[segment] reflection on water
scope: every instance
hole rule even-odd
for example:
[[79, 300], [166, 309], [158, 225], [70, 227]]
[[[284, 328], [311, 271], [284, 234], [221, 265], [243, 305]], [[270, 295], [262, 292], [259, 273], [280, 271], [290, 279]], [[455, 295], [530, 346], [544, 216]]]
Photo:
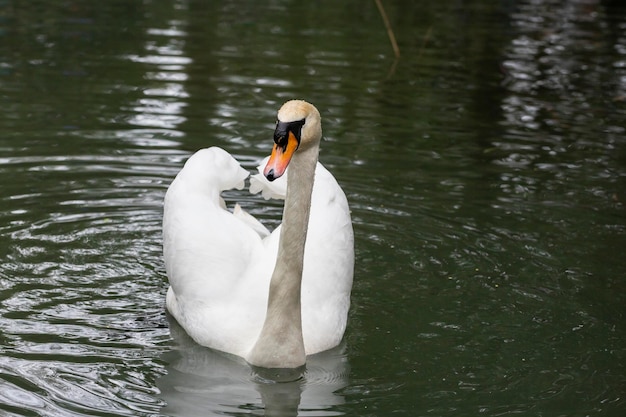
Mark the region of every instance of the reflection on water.
[[168, 317], [172, 336], [175, 344], [171, 350], [164, 354], [162, 359], [166, 364], [166, 375], [158, 380], [157, 386], [160, 390], [160, 396], [167, 405], [162, 411], [168, 415], [177, 416], [207, 416], [207, 409], [216, 414], [233, 414], [244, 411], [267, 416], [287, 416], [340, 415], [339, 411], [334, 411], [335, 407], [345, 402], [339, 391], [348, 385], [349, 365], [344, 346], [308, 358], [306, 369], [303, 377], [291, 382], [274, 382], [258, 376], [244, 360], [199, 346], [189, 338], [173, 319]]
[[[472, 2], [384, 1], [402, 53], [392, 73], [393, 53], [374, 2], [207, 2], [188, 0], [132, 2], [63, 1], [0, 2], [0, 198], [0, 414], [10, 416], [227, 415], [622, 415], [625, 407], [625, 261], [622, 248], [626, 233], [625, 200], [626, 11], [621, 2], [608, 0]], [[163, 302], [167, 286], [161, 256], [162, 201], [166, 188], [192, 151], [214, 145], [226, 148], [250, 171], [269, 152], [276, 109], [288, 98], [306, 98], [322, 109], [325, 133], [320, 158], [342, 184], [352, 207], [357, 253], [354, 290], [345, 344], [340, 349], [311, 358], [304, 378], [285, 384], [269, 384], [238, 360], [195, 345], [166, 317]], [[242, 192], [225, 195], [272, 227], [280, 220], [281, 207]]]
[[[177, 27], [178, 22], [169, 22], [171, 26], [163, 30], [147, 29], [147, 35], [151, 35], [145, 45], [146, 53], [155, 55], [136, 56], [132, 55], [125, 58], [133, 62], [142, 64], [146, 68], [145, 79], [158, 82], [155, 86], [143, 89], [142, 93], [146, 97], [137, 99], [130, 109], [123, 109], [125, 113], [134, 114], [126, 123], [133, 125], [172, 130], [187, 120], [182, 115], [186, 103], [180, 101], [189, 97], [183, 83], [187, 80], [186, 67], [192, 60], [184, 56], [184, 37], [186, 33]], [[163, 43], [153, 40], [155, 37], [164, 39]]]

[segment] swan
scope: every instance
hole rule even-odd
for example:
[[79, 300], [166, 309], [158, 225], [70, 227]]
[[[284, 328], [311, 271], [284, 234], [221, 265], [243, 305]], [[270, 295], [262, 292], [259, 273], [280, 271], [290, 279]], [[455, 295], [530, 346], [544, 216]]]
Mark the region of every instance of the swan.
[[354, 244], [352, 224], [346, 196], [331, 173], [318, 162], [319, 147], [322, 134], [320, 113], [311, 103], [291, 99], [278, 110], [272, 153], [259, 166], [259, 173], [250, 178], [250, 191], [266, 198], [285, 199], [282, 222], [271, 234], [264, 225], [237, 205], [230, 211], [219, 193], [233, 188], [242, 189], [249, 174], [226, 150], [216, 147], [199, 150], [188, 159], [167, 190], [164, 202], [163, 227], [163, 254], [169, 285], [166, 297], [166, 306], [171, 315], [198, 344], [241, 357], [251, 365], [263, 368], [297, 368], [306, 364], [306, 356], [333, 348], [341, 342], [346, 326], [354, 268]]

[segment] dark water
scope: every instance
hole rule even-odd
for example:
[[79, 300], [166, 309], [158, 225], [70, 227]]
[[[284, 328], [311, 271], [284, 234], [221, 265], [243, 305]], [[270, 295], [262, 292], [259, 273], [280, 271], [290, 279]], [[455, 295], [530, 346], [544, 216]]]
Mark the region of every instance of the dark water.
[[[626, 408], [626, 5], [619, 1], [383, 1], [400, 47], [401, 59], [395, 60], [375, 1], [311, 2], [85, 1], [0, 1], [0, 416], [302, 415], [407, 416], [623, 416]], [[289, 98], [305, 98], [321, 108], [325, 137], [320, 159], [337, 177], [351, 202], [357, 254], [353, 303], [344, 345], [310, 359], [305, 379], [287, 384], [268, 384], [242, 363], [191, 343], [165, 315], [164, 297], [167, 286], [161, 255], [162, 198], [170, 181], [193, 150], [214, 145], [224, 147], [250, 169], [269, 152], [275, 112]], [[226, 195], [272, 226], [278, 223], [282, 209], [241, 192]]]

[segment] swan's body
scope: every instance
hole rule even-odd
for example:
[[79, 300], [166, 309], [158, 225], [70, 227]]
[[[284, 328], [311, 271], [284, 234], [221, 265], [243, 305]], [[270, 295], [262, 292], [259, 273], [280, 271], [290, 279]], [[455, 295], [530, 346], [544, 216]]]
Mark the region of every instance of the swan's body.
[[[319, 112], [307, 102], [291, 101], [279, 110], [275, 149], [263, 175], [253, 176], [250, 191], [261, 191], [266, 198], [286, 198], [282, 225], [270, 234], [255, 218], [236, 207], [233, 213], [226, 209], [220, 194], [225, 189], [242, 188], [248, 173], [225, 151], [217, 147], [200, 150], [189, 159], [169, 188], [165, 200], [163, 225], [165, 263], [170, 285], [167, 295], [167, 308], [189, 335], [199, 344], [240, 356], [254, 365], [272, 368], [293, 368], [304, 364], [305, 356], [329, 349], [339, 344], [345, 331], [353, 273], [354, 254], [352, 226], [346, 197], [334, 178], [317, 160], [321, 130]], [[291, 130], [301, 128], [298, 144], [288, 146], [284, 135], [296, 140]], [[281, 152], [294, 154], [289, 162], [280, 161]], [[269, 182], [281, 176], [288, 163], [290, 167], [285, 177]], [[281, 126], [287, 130], [278, 132]]]

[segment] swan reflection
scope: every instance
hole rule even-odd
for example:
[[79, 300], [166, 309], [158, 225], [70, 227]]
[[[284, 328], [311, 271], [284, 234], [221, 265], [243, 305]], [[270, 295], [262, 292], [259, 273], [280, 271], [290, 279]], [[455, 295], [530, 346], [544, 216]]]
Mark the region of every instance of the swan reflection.
[[277, 382], [271, 381], [258, 374], [241, 358], [197, 345], [168, 314], [169, 327], [176, 346], [163, 355], [162, 359], [166, 364], [166, 374], [157, 381], [157, 385], [161, 392], [161, 397], [167, 404], [162, 411], [165, 415], [190, 417], [197, 416], [228, 415], [237, 415], [241, 413], [270, 416], [312, 416], [319, 415], [330, 416], [343, 414], [337, 407], [345, 402], [340, 390], [348, 385], [349, 365], [344, 343], [334, 349], [308, 357], [306, 368], [302, 377], [290, 382]]

